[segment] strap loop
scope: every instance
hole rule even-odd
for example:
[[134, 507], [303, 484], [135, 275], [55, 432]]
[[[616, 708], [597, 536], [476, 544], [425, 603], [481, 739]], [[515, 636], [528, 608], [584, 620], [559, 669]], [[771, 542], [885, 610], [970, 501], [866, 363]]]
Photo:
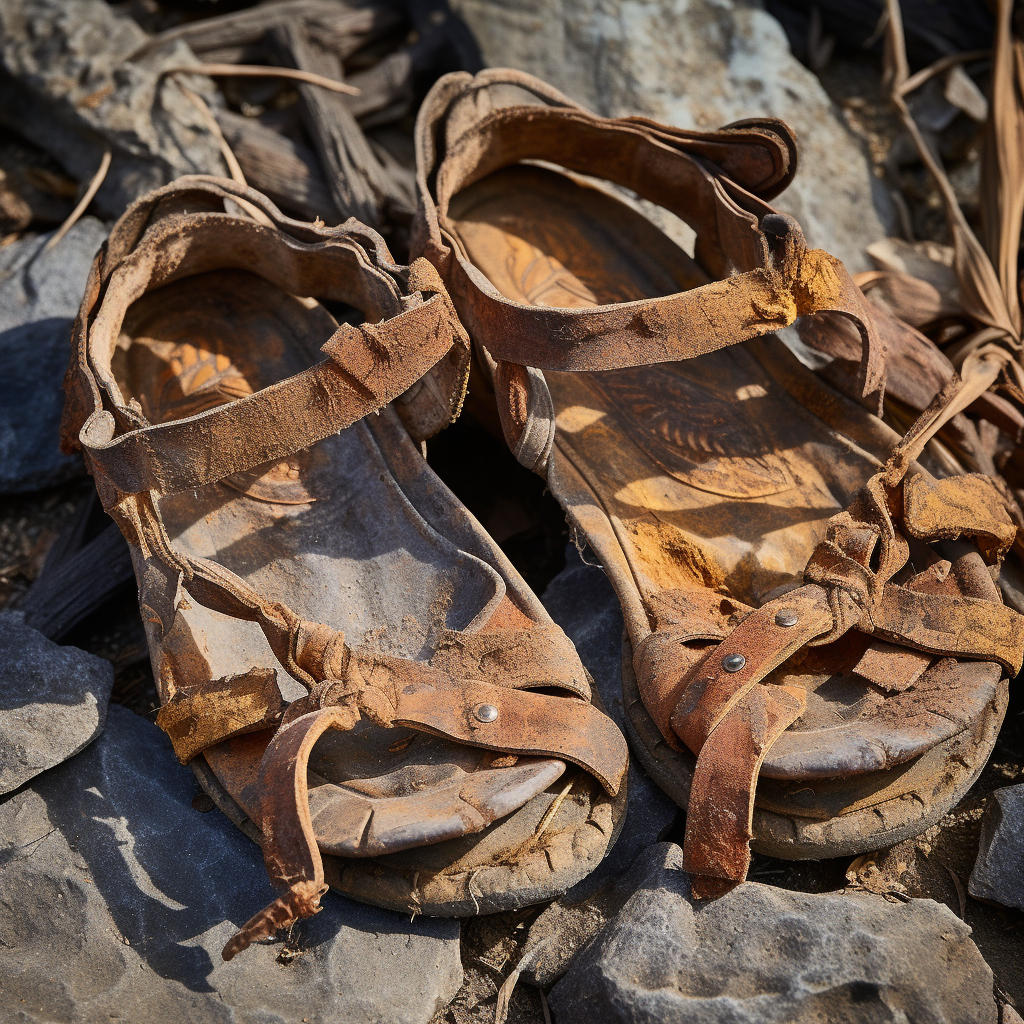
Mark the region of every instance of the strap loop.
[[79, 436], [93, 469], [122, 493], [136, 494], [147, 491], [169, 494], [198, 488], [240, 472], [287, 457], [347, 427], [399, 397], [445, 356], [455, 342], [454, 317], [446, 296], [435, 294], [430, 299], [378, 325], [341, 326], [322, 348], [328, 359], [301, 373], [242, 398], [187, 418], [131, 430], [114, 439], [112, 414], [102, 410], [89, 417]]

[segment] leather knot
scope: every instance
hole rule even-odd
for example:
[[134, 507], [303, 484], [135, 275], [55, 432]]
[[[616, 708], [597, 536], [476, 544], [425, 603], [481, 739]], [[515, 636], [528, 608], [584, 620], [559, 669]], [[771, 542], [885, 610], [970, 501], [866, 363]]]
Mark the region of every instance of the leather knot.
[[[812, 641], [813, 645], [829, 643], [853, 628], [897, 640], [914, 635], [912, 646], [941, 653], [938, 633], [926, 639], [921, 631], [919, 600], [907, 595], [934, 590], [930, 581], [937, 571], [935, 564], [900, 585], [892, 581], [910, 561], [910, 538], [928, 543], [965, 536], [975, 540], [981, 552], [959, 559], [998, 566], [1016, 535], [1016, 527], [999, 492], [986, 477], [968, 475], [933, 481], [919, 474], [894, 480], [884, 470], [870, 479], [847, 510], [835, 515], [827, 524], [825, 536], [812, 553], [804, 572], [805, 581], [824, 587], [835, 621], [833, 629]], [[972, 586], [948, 594], [950, 599], [968, 598], [987, 606], [1002, 605], [995, 586]], [[1016, 664], [1015, 656], [1005, 655], [998, 638], [987, 644], [961, 642], [957, 649], [960, 654], [993, 654], [1007, 664]], [[976, 629], [987, 636], [1002, 619], [994, 612], [961, 612], [951, 613], [961, 632], [967, 631], [967, 615], [975, 614], [988, 623]], [[938, 598], [932, 598], [932, 612], [936, 612]], [[987, 585], [991, 579], [984, 569]]]
[[345, 642], [343, 633], [323, 624], [307, 621], [301, 621], [292, 627], [294, 631], [294, 657], [296, 664], [318, 682], [330, 679], [336, 680], [344, 678], [348, 664], [350, 652]]

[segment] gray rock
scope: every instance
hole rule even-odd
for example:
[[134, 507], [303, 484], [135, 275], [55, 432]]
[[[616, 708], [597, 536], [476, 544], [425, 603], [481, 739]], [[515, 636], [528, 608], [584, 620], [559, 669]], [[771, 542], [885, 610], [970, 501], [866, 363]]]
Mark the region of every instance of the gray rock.
[[0, 249], [0, 379], [4, 384], [4, 400], [0, 404], [0, 493], [27, 491], [49, 486], [85, 472], [81, 457], [63, 455], [59, 449], [59, 431], [63, 401], [62, 382], [69, 362], [71, 329], [80, 304], [92, 259], [108, 233], [103, 223], [89, 216], [78, 222], [52, 250], [44, 251], [51, 234], [30, 236]]
[[288, 956], [279, 944], [256, 944], [225, 965], [219, 951], [235, 929], [273, 896], [258, 847], [216, 810], [204, 814], [191, 806], [198, 789], [193, 773], [176, 762], [163, 732], [120, 706], [112, 706], [104, 734], [81, 755], [41, 776], [0, 806], [0, 1007], [19, 1010], [13, 1021], [108, 1024], [112, 1018], [126, 1021], [223, 1022], [376, 1022], [425, 1024], [456, 992], [462, 979], [458, 921], [406, 917], [327, 894], [320, 914], [296, 927]]
[[812, 245], [824, 247], [844, 260], [851, 271], [871, 269], [864, 253], [865, 246], [896, 231], [892, 201], [871, 172], [862, 148], [841, 121], [816, 77], [792, 56], [782, 26], [759, 7], [736, 0], [679, 0], [673, 3], [628, 3], [623, 0], [527, 0], [513, 5], [501, 0], [453, 0], [451, 7], [467, 21], [478, 38], [487, 65], [520, 68], [549, 82], [603, 116], [644, 115], [685, 128], [711, 129], [739, 119], [767, 115], [784, 119], [797, 131], [800, 140], [802, 172], [775, 204], [798, 219]]
[[[542, 599], [549, 613], [574, 643], [584, 665], [591, 674], [605, 710], [626, 735], [622, 690], [623, 622], [619, 602], [603, 570], [595, 565], [585, 564], [571, 544], [567, 551], [567, 566], [549, 584]], [[655, 843], [673, 822], [679, 810], [675, 803], [647, 777], [632, 757], [627, 778], [628, 799], [626, 820], [618, 840], [598, 868], [566, 893], [564, 900], [570, 903], [579, 902], [594, 892], [606, 879], [620, 874], [630, 866], [640, 852]]]
[[636, 880], [633, 872], [627, 872], [616, 878], [607, 878], [581, 902], [564, 897], [553, 902], [538, 916], [529, 929], [520, 960], [523, 975], [534, 985], [547, 989], [563, 976], [577, 954], [619, 912], [636, 889]]
[[645, 852], [631, 871], [632, 894], [618, 914], [579, 956], [549, 996], [559, 1024], [618, 1022], [672, 1024], [792, 1024], [900, 1021], [906, 1024], [996, 1024], [1000, 1015], [993, 994], [993, 976], [970, 937], [971, 930], [946, 907], [927, 899], [894, 904], [877, 895], [860, 892], [805, 894], [748, 882], [716, 901], [693, 901], [679, 846], [664, 843]]
[[102, 732], [113, 681], [113, 668], [109, 662], [73, 647], [63, 647], [53, 643], [36, 630], [24, 624], [22, 614], [3, 610], [0, 614], [0, 795], [14, 790], [33, 777], [78, 753]]
[[992, 793], [984, 814], [978, 853], [968, 885], [970, 895], [1024, 911], [1024, 784], [997, 789]]
[[[179, 40], [145, 52], [149, 37], [127, 14], [119, 13], [102, 0], [5, 0], [0, 7], [0, 120], [46, 150], [80, 181], [89, 181], [99, 168], [105, 147], [112, 149], [112, 164], [94, 202], [104, 216], [117, 217], [134, 198], [183, 174], [226, 172], [218, 143], [201, 111], [191, 102], [174, 79], [160, 74], [164, 69], [196, 65], [196, 59], [187, 45]], [[215, 91], [210, 79], [190, 74], [186, 83], [208, 102], [214, 102]]]
[[[633, 757], [627, 776], [627, 819], [616, 842], [598, 868], [543, 911], [530, 928], [521, 959], [523, 976], [532, 983], [546, 988], [559, 978], [579, 949], [596, 934], [629, 896], [620, 894], [614, 880], [631, 866], [639, 854], [657, 842], [679, 814], [679, 807], [644, 774]], [[595, 685], [603, 707], [626, 735], [622, 690], [623, 622], [619, 602], [604, 572], [598, 566], [584, 562], [572, 544], [566, 551], [567, 567], [550, 582], [542, 599], [549, 613], [572, 640]]]

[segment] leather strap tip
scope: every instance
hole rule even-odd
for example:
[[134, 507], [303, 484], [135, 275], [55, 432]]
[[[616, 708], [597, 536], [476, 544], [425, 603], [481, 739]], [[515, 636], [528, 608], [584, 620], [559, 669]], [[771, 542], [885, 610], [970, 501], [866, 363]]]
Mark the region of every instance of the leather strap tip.
[[740, 884], [740, 881], [707, 875], [693, 874], [691, 878], [691, 896], [696, 900], [715, 900], [727, 894]]
[[276, 899], [247, 922], [228, 942], [222, 950], [222, 958], [227, 963], [254, 942], [271, 937], [278, 931], [289, 927], [299, 920], [313, 916], [321, 910], [320, 899], [329, 886], [299, 882], [295, 887]]
[[612, 798], [617, 797], [619, 792], [626, 777], [628, 766], [628, 752], [622, 757], [621, 767], [607, 777], [596, 776], [608, 796]]

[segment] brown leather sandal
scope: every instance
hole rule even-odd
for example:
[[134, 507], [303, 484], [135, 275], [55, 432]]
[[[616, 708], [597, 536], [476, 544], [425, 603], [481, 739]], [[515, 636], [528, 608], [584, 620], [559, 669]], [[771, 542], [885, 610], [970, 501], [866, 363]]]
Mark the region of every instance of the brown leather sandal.
[[[414, 913], [453, 916], [507, 909], [552, 897], [591, 871], [617, 836], [624, 810], [625, 741], [612, 722], [591, 703], [589, 681], [574, 649], [491, 539], [431, 471], [414, 443], [448, 423], [462, 396], [469, 344], [434, 270], [426, 261], [396, 267], [380, 237], [354, 220], [334, 229], [291, 221], [259, 194], [224, 180], [194, 176], [152, 193], [129, 208], [96, 259], [76, 327], [66, 387], [65, 440], [81, 444], [102, 500], [130, 542], [162, 707], [157, 720], [219, 807], [263, 844], [268, 873], [285, 894], [245, 925], [225, 949], [226, 960], [251, 942], [314, 912], [328, 884], [358, 899]], [[341, 325], [308, 295], [357, 307], [368, 318], [363, 326]]]
[[[746, 877], [750, 847], [787, 858], [830, 857], [878, 848], [925, 829], [961, 796], [984, 766], [1006, 707], [1007, 675], [1021, 668], [1024, 618], [1003, 605], [993, 580], [1017, 531], [997, 483], [981, 475], [949, 476], [949, 464], [921, 454], [928, 439], [993, 381], [1001, 358], [989, 353], [946, 386], [903, 440], [881, 421], [816, 378], [773, 333], [804, 314], [829, 313], [853, 323], [863, 344], [857, 394], [877, 406], [884, 382], [885, 329], [837, 259], [806, 247], [798, 225], [766, 204], [795, 171], [795, 144], [784, 125], [749, 122], [713, 133], [686, 133], [636, 119], [610, 120], [594, 116], [534, 78], [510, 70], [440, 79], [422, 106], [417, 128], [420, 201], [415, 250], [435, 264], [491, 378], [504, 434], [519, 461], [540, 473], [607, 570], [621, 602], [626, 625], [625, 700], [635, 747], [648, 772], [688, 811], [685, 859], [698, 891], [711, 895]], [[697, 232], [693, 259], [626, 201], [594, 178], [621, 186], [677, 215]]]

